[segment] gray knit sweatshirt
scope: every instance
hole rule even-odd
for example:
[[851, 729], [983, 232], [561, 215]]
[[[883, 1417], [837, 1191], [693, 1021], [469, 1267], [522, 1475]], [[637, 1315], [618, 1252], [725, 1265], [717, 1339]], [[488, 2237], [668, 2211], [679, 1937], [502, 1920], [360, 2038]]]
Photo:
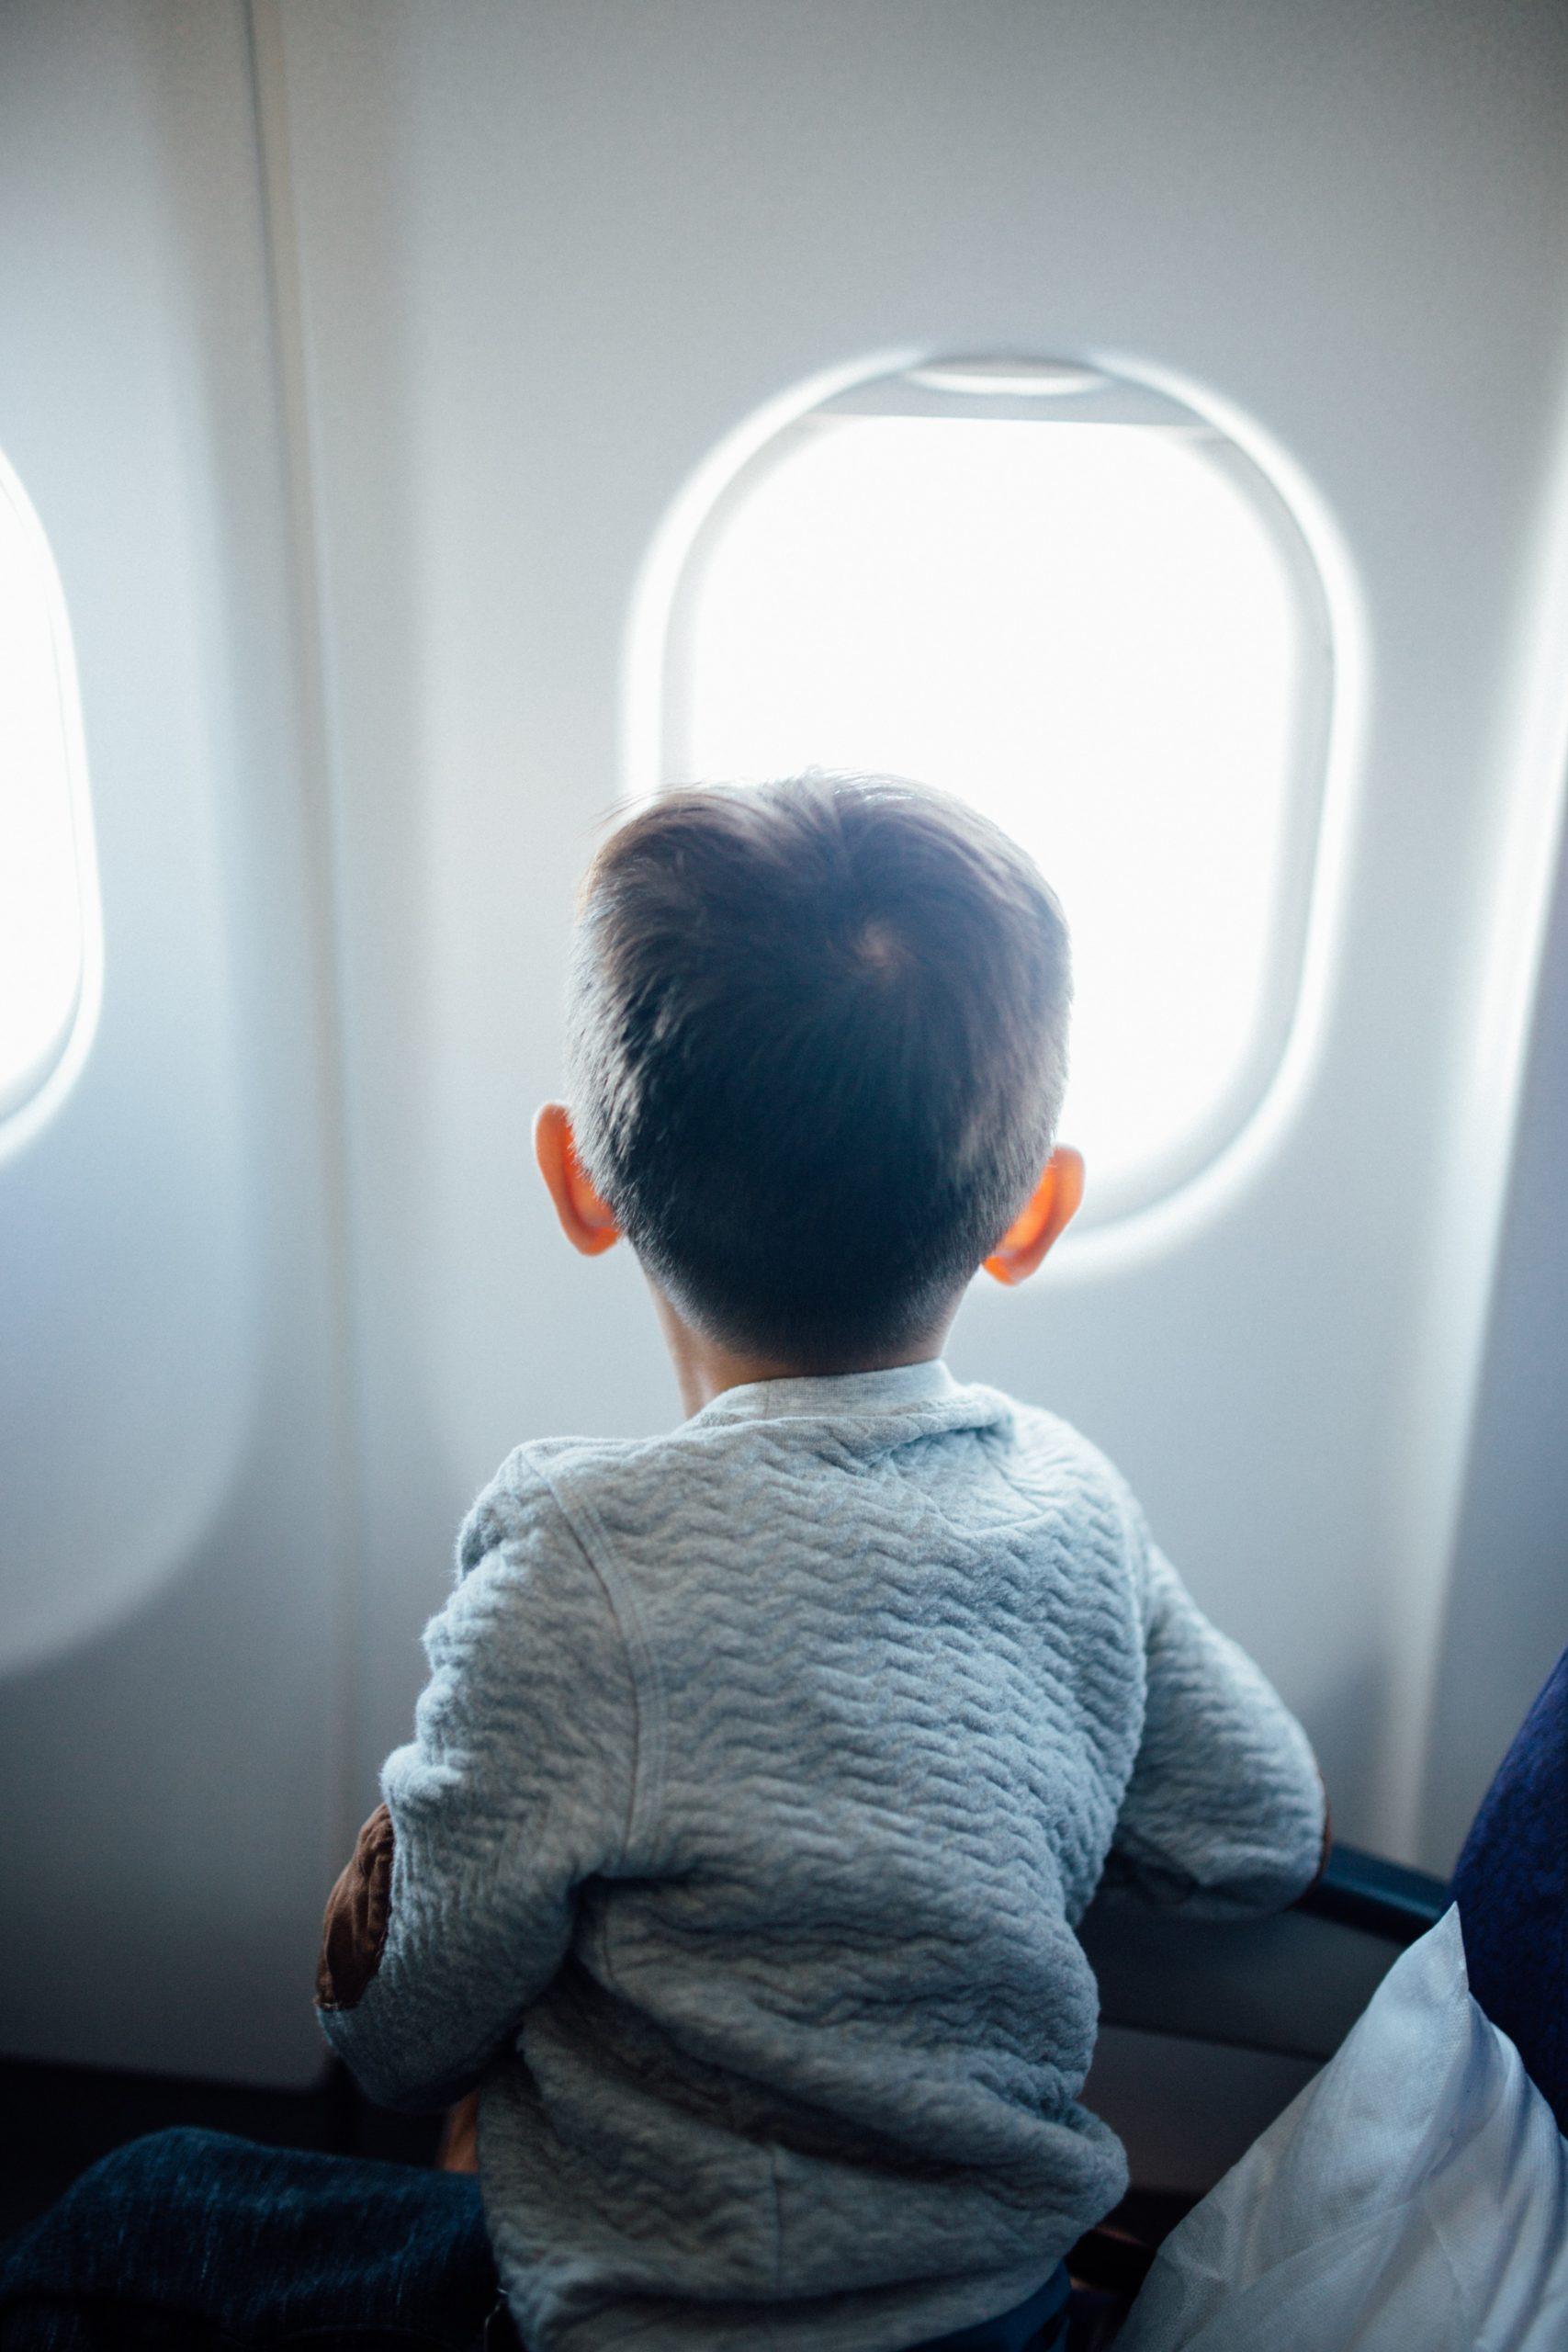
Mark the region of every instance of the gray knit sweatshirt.
[[424, 1634], [431, 1669], [412, 1742], [384, 1767], [383, 1882], [359, 1907], [369, 1956], [322, 2009], [328, 2038], [376, 2100], [431, 2109], [480, 2084], [480, 2188], [503, 2282], [528, 2352], [889, 2352], [1004, 2311], [1026, 2298], [1124, 2188], [1121, 2145], [1077, 2101], [1094, 2044], [1098, 1997], [1074, 1928], [1102, 1875], [1133, 1883], [1156, 1903], [1228, 1917], [1285, 1905], [1312, 1880], [1324, 1832], [1324, 1796], [1306, 1739], [1258, 1670], [1198, 1612], [1111, 1466], [1065, 1422], [925, 1363], [872, 1374], [771, 1382], [728, 1390], [670, 1435], [649, 1441], [551, 1440], [517, 1449], [463, 1527], [456, 1593]]

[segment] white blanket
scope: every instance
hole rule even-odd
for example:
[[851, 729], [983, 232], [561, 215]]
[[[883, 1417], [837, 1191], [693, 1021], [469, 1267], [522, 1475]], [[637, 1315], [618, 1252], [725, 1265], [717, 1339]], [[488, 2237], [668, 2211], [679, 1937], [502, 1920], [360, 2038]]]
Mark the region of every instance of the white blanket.
[[1118, 2352], [1562, 2352], [1568, 2344], [1568, 2146], [1509, 2040], [1491, 2024], [1470, 1995], [1458, 1909], [1454, 1908], [1397, 1962], [1340, 2052], [1167, 2241], [1118, 2342]]

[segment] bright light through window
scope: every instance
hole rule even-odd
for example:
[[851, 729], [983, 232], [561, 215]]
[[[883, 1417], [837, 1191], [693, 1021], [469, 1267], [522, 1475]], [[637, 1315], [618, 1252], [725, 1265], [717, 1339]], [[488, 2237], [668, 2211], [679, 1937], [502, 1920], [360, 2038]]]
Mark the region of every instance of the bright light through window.
[[1053, 398], [1034, 398], [1022, 369], [997, 398], [977, 368], [873, 387], [791, 427], [734, 481], [698, 535], [676, 599], [666, 686], [666, 777], [758, 779], [809, 767], [895, 771], [963, 793], [1026, 845], [1061, 897], [1074, 935], [1077, 980], [1072, 1080], [1062, 1134], [1086, 1150], [1098, 1216], [1123, 1215], [1189, 1176], [1244, 1124], [1278, 1061], [1296, 995], [1319, 795], [1327, 688], [1326, 630], [1315, 575], [1293, 520], [1240, 450], [1174, 401], [1084, 372], [1040, 369]]
[[37, 1095], [63, 1056], [83, 1003], [87, 914], [91, 866], [75, 684], [62, 600], [48, 543], [18, 482], [0, 458], [0, 1122]]

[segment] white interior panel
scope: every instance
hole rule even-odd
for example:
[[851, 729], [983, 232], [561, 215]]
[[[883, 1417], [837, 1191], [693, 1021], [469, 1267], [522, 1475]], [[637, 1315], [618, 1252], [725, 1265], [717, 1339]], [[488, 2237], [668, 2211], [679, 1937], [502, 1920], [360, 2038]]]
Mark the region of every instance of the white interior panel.
[[0, 1164], [0, 1275], [6, 1363], [0, 1494], [0, 1770], [6, 1821], [0, 1922], [0, 2015], [10, 2052], [125, 2065], [303, 2078], [320, 2064], [308, 1994], [324, 1865], [340, 1831], [333, 1785], [338, 1567], [332, 1521], [331, 1272], [324, 1249], [319, 991], [295, 730], [291, 628], [252, 96], [241, 10], [43, 6], [8, 9], [0, 34], [0, 435], [54, 548], [75, 639], [102, 885], [105, 990], [97, 1035], [65, 1101]]
[[[1343, 1833], [1440, 1866], [1512, 1720], [1519, 1658], [1483, 1680], [1474, 1736], [1440, 1790], [1431, 1776], [1476, 1586], [1471, 1437], [1517, 1383], [1529, 1317], [1488, 1316], [1562, 782], [1561, 676], [1568, 21], [1555, 6], [1134, 0], [1112, 11], [997, 0], [257, 0], [257, 6], [17, 0], [0, 31], [0, 434], [58, 557], [80, 668], [106, 927], [101, 1026], [69, 1097], [0, 1170], [0, 1262], [8, 1338], [0, 1543], [0, 1764], [8, 1814], [0, 2002], [15, 2051], [298, 2081], [317, 2063], [308, 1984], [321, 1894], [420, 1682], [419, 1626], [445, 1595], [457, 1517], [504, 1451], [529, 1433], [655, 1429], [678, 1410], [634, 1263], [568, 1252], [532, 1173], [529, 1119], [560, 1080], [559, 999], [571, 889], [605, 812], [637, 775], [636, 627], [671, 526], [716, 456], [836, 384], [928, 354], [1004, 352], [1098, 361], [1196, 401], [1285, 484], [1328, 558], [1336, 615], [1335, 888], [1309, 952], [1309, 1006], [1272, 1107], [1164, 1218], [1087, 1236], [1027, 1292], [977, 1291], [953, 1338], [954, 1367], [1064, 1410], [1120, 1460], [1198, 1596], [1275, 1676], [1316, 1739]], [[1503, 1276], [1517, 1286], [1547, 1208], [1523, 1159]]]

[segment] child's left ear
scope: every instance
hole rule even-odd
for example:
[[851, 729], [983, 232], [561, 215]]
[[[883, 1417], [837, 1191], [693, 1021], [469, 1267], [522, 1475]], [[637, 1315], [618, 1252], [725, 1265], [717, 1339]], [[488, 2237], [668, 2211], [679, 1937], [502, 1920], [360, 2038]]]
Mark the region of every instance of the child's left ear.
[[569, 1109], [559, 1102], [547, 1102], [536, 1114], [534, 1135], [536, 1159], [566, 1237], [582, 1255], [600, 1255], [619, 1238], [620, 1228], [614, 1213], [594, 1188], [578, 1159]]
[[1033, 1273], [1082, 1203], [1085, 1171], [1082, 1155], [1070, 1147], [1058, 1147], [1052, 1154], [1032, 1197], [990, 1256], [984, 1261], [985, 1270], [1004, 1285], [1014, 1286]]

